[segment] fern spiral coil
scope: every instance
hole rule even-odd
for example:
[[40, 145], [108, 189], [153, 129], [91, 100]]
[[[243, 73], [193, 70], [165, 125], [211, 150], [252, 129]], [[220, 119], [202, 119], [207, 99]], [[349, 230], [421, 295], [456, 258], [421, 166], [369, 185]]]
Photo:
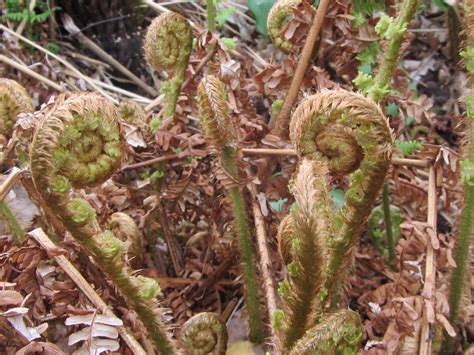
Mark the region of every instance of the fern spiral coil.
[[118, 118], [118, 110], [102, 96], [92, 93], [74, 94], [66, 99], [58, 99], [54, 106], [41, 115], [34, 134], [30, 152], [30, 162], [34, 184], [43, 201], [56, 215], [69, 232], [94, 259], [102, 270], [115, 285], [129, 304], [137, 313], [159, 351], [165, 354], [173, 354], [173, 347], [158, 316], [153, 311], [153, 307], [150, 302], [156, 295], [159, 288], [155, 281], [141, 276], [136, 277], [130, 275], [124, 262], [125, 246], [110, 230], [102, 231], [97, 220], [95, 209], [83, 198], [75, 198], [73, 188], [82, 188], [99, 184], [105, 181], [120, 167], [123, 141]]
[[[384, 182], [391, 158], [393, 139], [387, 120], [378, 105], [360, 94], [339, 90], [327, 91], [306, 98], [294, 112], [290, 126], [290, 138], [300, 158], [300, 164], [290, 187], [295, 197], [295, 205], [288, 216], [281, 223], [278, 235], [280, 252], [287, 266], [289, 277], [280, 284], [280, 292], [284, 299], [283, 321], [281, 329], [282, 352], [291, 351], [311, 328], [322, 332], [330, 323], [339, 324], [341, 318], [353, 315], [348, 313], [324, 317], [327, 307], [332, 310], [338, 308], [337, 297], [339, 287], [352, 263], [354, 248]], [[349, 176], [349, 186], [345, 194], [345, 205], [341, 209], [332, 202], [329, 183], [331, 175]], [[354, 334], [360, 333], [354, 328]]]
[[199, 355], [209, 354], [214, 355], [222, 355], [226, 353], [228, 336], [226, 327], [224, 323], [216, 313], [204, 312], [191, 317], [183, 326], [182, 333], [182, 343], [185, 349], [188, 354]]

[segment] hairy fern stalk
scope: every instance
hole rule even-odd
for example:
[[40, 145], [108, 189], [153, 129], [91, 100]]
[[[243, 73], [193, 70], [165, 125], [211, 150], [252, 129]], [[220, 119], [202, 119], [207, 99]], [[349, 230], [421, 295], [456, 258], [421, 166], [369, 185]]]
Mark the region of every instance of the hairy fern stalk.
[[235, 146], [236, 136], [229, 116], [226, 98], [226, 89], [224, 84], [217, 78], [213, 76], [206, 76], [201, 82], [198, 88], [198, 98], [200, 122], [207, 140], [216, 151], [220, 161], [222, 175], [227, 177], [222, 181], [227, 187], [232, 203], [236, 232], [238, 236], [243, 267], [245, 299], [249, 315], [250, 337], [252, 341], [259, 342], [263, 340], [263, 330], [262, 317], [258, 297], [258, 282], [254, 251], [243, 194], [238, 183], [239, 175], [237, 164], [237, 150]]
[[[393, 138], [387, 120], [378, 105], [361, 95], [340, 90], [327, 91], [308, 97], [294, 112], [290, 126], [290, 137], [301, 159], [296, 175], [291, 185], [295, 200], [295, 206], [288, 217], [283, 220], [278, 233], [280, 251], [287, 266], [289, 278], [280, 284], [279, 290], [284, 300], [284, 309], [277, 312], [275, 320], [280, 333], [279, 352], [284, 353], [314, 353], [319, 354], [349, 352], [355, 351], [362, 336], [361, 321], [356, 312], [339, 310], [339, 294], [342, 283], [353, 261], [353, 251], [365, 225], [367, 219], [384, 182], [389, 165], [393, 144]], [[341, 209], [332, 202], [329, 192], [329, 174], [350, 175], [350, 183], [345, 195], [345, 204]]]
[[132, 276], [123, 260], [125, 252], [123, 242], [110, 231], [101, 229], [97, 220], [95, 209], [85, 200], [74, 196], [73, 188], [79, 188], [98, 185], [108, 179], [121, 164], [123, 138], [118, 121], [118, 110], [102, 96], [96, 94], [86, 93], [73, 95], [66, 99], [59, 99], [49, 111], [42, 114], [36, 128], [31, 148], [30, 161], [32, 174], [35, 186], [43, 201], [58, 217], [65, 227], [89, 254], [119, 290], [145, 327], [159, 352], [163, 354], [175, 354], [175, 348], [151, 302], [159, 291], [159, 287], [155, 281], [141, 276]]
[[[464, 35], [466, 39], [463, 50], [460, 53], [469, 76], [470, 92], [465, 98], [466, 107], [467, 125], [465, 152], [465, 157], [461, 164], [462, 181], [464, 185], [464, 206], [462, 211], [454, 255], [456, 266], [451, 279], [449, 299], [450, 309], [450, 322], [455, 325], [458, 320], [461, 302], [466, 282], [466, 271], [468, 267], [470, 252], [470, 246], [473, 239], [474, 229], [473, 220], [474, 222], [474, 131], [473, 127], [474, 113], [474, 93], [473, 89], [474, 79], [474, 3], [471, 1], [466, 1], [461, 4], [464, 12]], [[453, 348], [453, 338], [446, 334], [441, 352], [448, 354]]]

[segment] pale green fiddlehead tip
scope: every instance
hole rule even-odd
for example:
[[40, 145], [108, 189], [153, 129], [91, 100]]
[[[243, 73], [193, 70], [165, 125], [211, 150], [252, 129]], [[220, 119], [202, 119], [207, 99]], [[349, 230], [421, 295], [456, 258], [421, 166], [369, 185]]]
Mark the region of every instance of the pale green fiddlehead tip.
[[4, 135], [7, 138], [11, 136], [15, 122], [19, 113], [28, 113], [33, 112], [34, 109], [32, 101], [30, 97], [24, 88], [14, 80], [4, 78], [0, 78], [0, 134]]
[[314, 355], [337, 354], [356, 354], [362, 337], [362, 323], [360, 317], [356, 312], [349, 310], [343, 310], [326, 317], [324, 321], [310, 329], [304, 335], [296, 344], [291, 351], [289, 355], [303, 355], [310, 354]]
[[183, 326], [182, 331], [182, 341], [186, 354], [199, 355], [209, 354], [214, 355], [222, 355], [226, 352], [228, 336], [225, 324], [216, 313], [204, 312], [191, 317]]
[[83, 93], [74, 95], [52, 107], [50, 111], [43, 115], [38, 123], [30, 150], [32, 175], [36, 186], [39, 191], [50, 192], [64, 192], [68, 185], [67, 179], [72, 186], [78, 188], [88, 185], [97, 185], [108, 179], [120, 166], [122, 153], [122, 142], [121, 131], [118, 121], [118, 110], [105, 98], [95, 93]]
[[158, 71], [163, 70], [169, 70], [174, 72], [181, 68], [186, 67], [188, 63], [192, 47], [192, 30], [190, 24], [184, 17], [177, 13], [169, 12], [160, 15], [152, 22], [147, 31], [144, 45], [146, 58], [150, 66]]
[[89, 224], [96, 216], [96, 212], [94, 208], [85, 200], [80, 198], [74, 198], [68, 202], [67, 206], [68, 212], [72, 217], [72, 222], [79, 226]]
[[159, 284], [154, 279], [146, 277], [140, 275], [136, 277], [134, 281], [139, 290], [139, 295], [141, 299], [145, 301], [149, 301], [156, 298], [156, 297], [159, 293], [161, 290]]
[[236, 135], [229, 114], [229, 110], [226, 98], [226, 89], [224, 83], [215, 76], [206, 76], [201, 81], [198, 88], [198, 101], [200, 122], [207, 140], [218, 150], [222, 150], [227, 146], [232, 145], [235, 141]]
[[271, 38], [274, 45], [278, 48], [284, 52], [290, 52], [292, 48], [292, 45], [286, 38], [282, 37], [281, 33], [288, 21], [291, 15], [291, 9], [297, 6], [303, 0], [278, 0], [272, 7], [268, 15], [267, 22], [267, 26], [268, 32]]
[[125, 250], [124, 243], [120, 239], [116, 238], [114, 234], [111, 231], [107, 230], [95, 236], [94, 237], [96, 242], [101, 249], [101, 253], [100, 257], [106, 258], [108, 262], [114, 262], [118, 263], [123, 266], [122, 261], [125, 254]]

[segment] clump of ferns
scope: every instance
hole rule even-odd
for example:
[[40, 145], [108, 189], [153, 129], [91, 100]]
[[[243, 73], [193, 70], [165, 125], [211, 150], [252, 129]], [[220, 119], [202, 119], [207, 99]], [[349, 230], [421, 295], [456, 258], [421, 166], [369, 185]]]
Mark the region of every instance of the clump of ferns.
[[39, 119], [30, 149], [30, 164], [34, 183], [43, 203], [53, 210], [59, 220], [86, 252], [91, 255], [96, 263], [120, 292], [130, 307], [135, 311], [160, 354], [177, 354], [180, 345], [189, 353], [198, 354], [224, 354], [227, 337], [225, 326], [217, 315], [210, 313], [199, 314], [189, 319], [182, 328], [181, 344], [173, 340], [172, 334], [161, 321], [155, 301], [156, 296], [160, 289], [155, 280], [141, 276], [133, 276], [130, 266], [137, 267], [142, 264], [143, 250], [141, 234], [133, 220], [128, 215], [121, 213], [113, 214], [109, 222], [109, 230], [103, 230], [97, 221], [95, 209], [85, 200], [76, 196], [73, 188], [83, 188], [100, 184], [105, 181], [119, 168], [121, 161], [123, 140], [119, 123], [119, 110], [102, 96], [91, 93], [83, 93], [61, 98], [45, 112], [38, 113]]
[[160, 353], [173, 354], [174, 346], [151, 301], [155, 298], [160, 287], [154, 280], [140, 276], [132, 276], [124, 261], [125, 251], [124, 243], [109, 230], [102, 230], [98, 222], [95, 209], [85, 200], [76, 196], [73, 189], [97, 185], [108, 179], [121, 165], [123, 139], [118, 121], [118, 111], [116, 107], [101, 96], [91, 93], [73, 95], [55, 105], [47, 112], [41, 115], [36, 127], [30, 152], [30, 164], [34, 184], [44, 204], [50, 208], [69, 232], [89, 254], [118, 289], [129, 305], [137, 314]]
[[216, 173], [221, 177], [221, 181], [227, 189], [232, 202], [233, 213], [236, 232], [238, 237], [241, 257], [243, 264], [244, 295], [249, 316], [250, 334], [250, 339], [255, 342], [263, 341], [263, 333], [262, 316], [258, 296], [258, 282], [254, 247], [252, 242], [245, 201], [241, 188], [238, 165], [239, 161], [235, 129], [230, 119], [228, 105], [226, 99], [226, 88], [223, 82], [216, 77], [210, 75], [203, 78], [198, 88], [198, 101], [200, 122], [205, 138], [212, 147], [219, 161]]
[[170, 79], [166, 82], [162, 83], [161, 89], [167, 100], [167, 105], [165, 115], [167, 117], [174, 117], [176, 106], [184, 79], [192, 48], [193, 39], [191, 25], [182, 15], [172, 12], [160, 14], [149, 26], [146, 34], [144, 46], [146, 59], [151, 67], [158, 72], [165, 70], [170, 71]]
[[[299, 166], [291, 185], [291, 189], [295, 197], [295, 204], [290, 213], [281, 223], [278, 235], [280, 253], [288, 271], [288, 278], [280, 284], [279, 291], [283, 298], [284, 309], [276, 311], [273, 324], [279, 331], [279, 343], [277, 347], [281, 353], [304, 354], [355, 353], [362, 335], [361, 320], [357, 313], [343, 307], [340, 300], [344, 280], [353, 262], [353, 251], [366, 223], [367, 219], [384, 182], [391, 157], [393, 138], [387, 120], [378, 105], [359, 94], [339, 90], [327, 91], [308, 97], [294, 112], [290, 127], [290, 137], [301, 159]], [[348, 176], [350, 182], [346, 192], [344, 206], [340, 208], [331, 201], [329, 183], [330, 175]]]

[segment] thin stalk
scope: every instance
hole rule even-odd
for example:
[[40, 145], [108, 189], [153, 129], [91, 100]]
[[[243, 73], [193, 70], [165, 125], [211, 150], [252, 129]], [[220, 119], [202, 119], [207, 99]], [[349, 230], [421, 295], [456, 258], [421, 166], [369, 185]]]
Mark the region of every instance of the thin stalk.
[[12, 234], [14, 242], [18, 247], [23, 242], [24, 238], [24, 232], [18, 221], [13, 213], [6, 203], [5, 201], [0, 201], [0, 218], [6, 223], [10, 230]]
[[390, 207], [390, 195], [388, 183], [384, 183], [382, 198], [383, 196], [383, 207], [384, 219], [386, 234], [387, 248], [389, 257], [389, 261], [392, 261], [395, 257], [394, 239], [393, 236], [392, 221]]
[[215, 31], [215, 24], [216, 10], [214, 0], [207, 0], [207, 21], [208, 31], [212, 33]]
[[[243, 273], [245, 285], [245, 296], [249, 317], [250, 337], [251, 341], [258, 343], [262, 341], [264, 337], [262, 318], [258, 296], [257, 272], [255, 266], [255, 262], [252, 248], [252, 244], [244, 197], [238, 186], [232, 186], [229, 190], [229, 194], [231, 198], [237, 235], [239, 239], [239, 243], [243, 265]], [[233, 178], [237, 178], [238, 174], [236, 163], [236, 152], [234, 148], [226, 147], [222, 154], [222, 161], [225, 169]]]
[[[470, 185], [466, 184], [465, 193], [464, 208], [461, 217], [460, 229], [454, 256], [456, 267], [453, 272], [450, 287], [449, 301], [450, 307], [450, 322], [452, 325], [456, 324], [458, 317], [460, 303], [463, 293], [466, 275], [467, 262], [469, 258], [471, 240], [472, 240], [474, 213], [474, 185]], [[446, 334], [443, 344], [442, 353], [450, 353], [452, 350], [453, 342], [453, 338]]]

